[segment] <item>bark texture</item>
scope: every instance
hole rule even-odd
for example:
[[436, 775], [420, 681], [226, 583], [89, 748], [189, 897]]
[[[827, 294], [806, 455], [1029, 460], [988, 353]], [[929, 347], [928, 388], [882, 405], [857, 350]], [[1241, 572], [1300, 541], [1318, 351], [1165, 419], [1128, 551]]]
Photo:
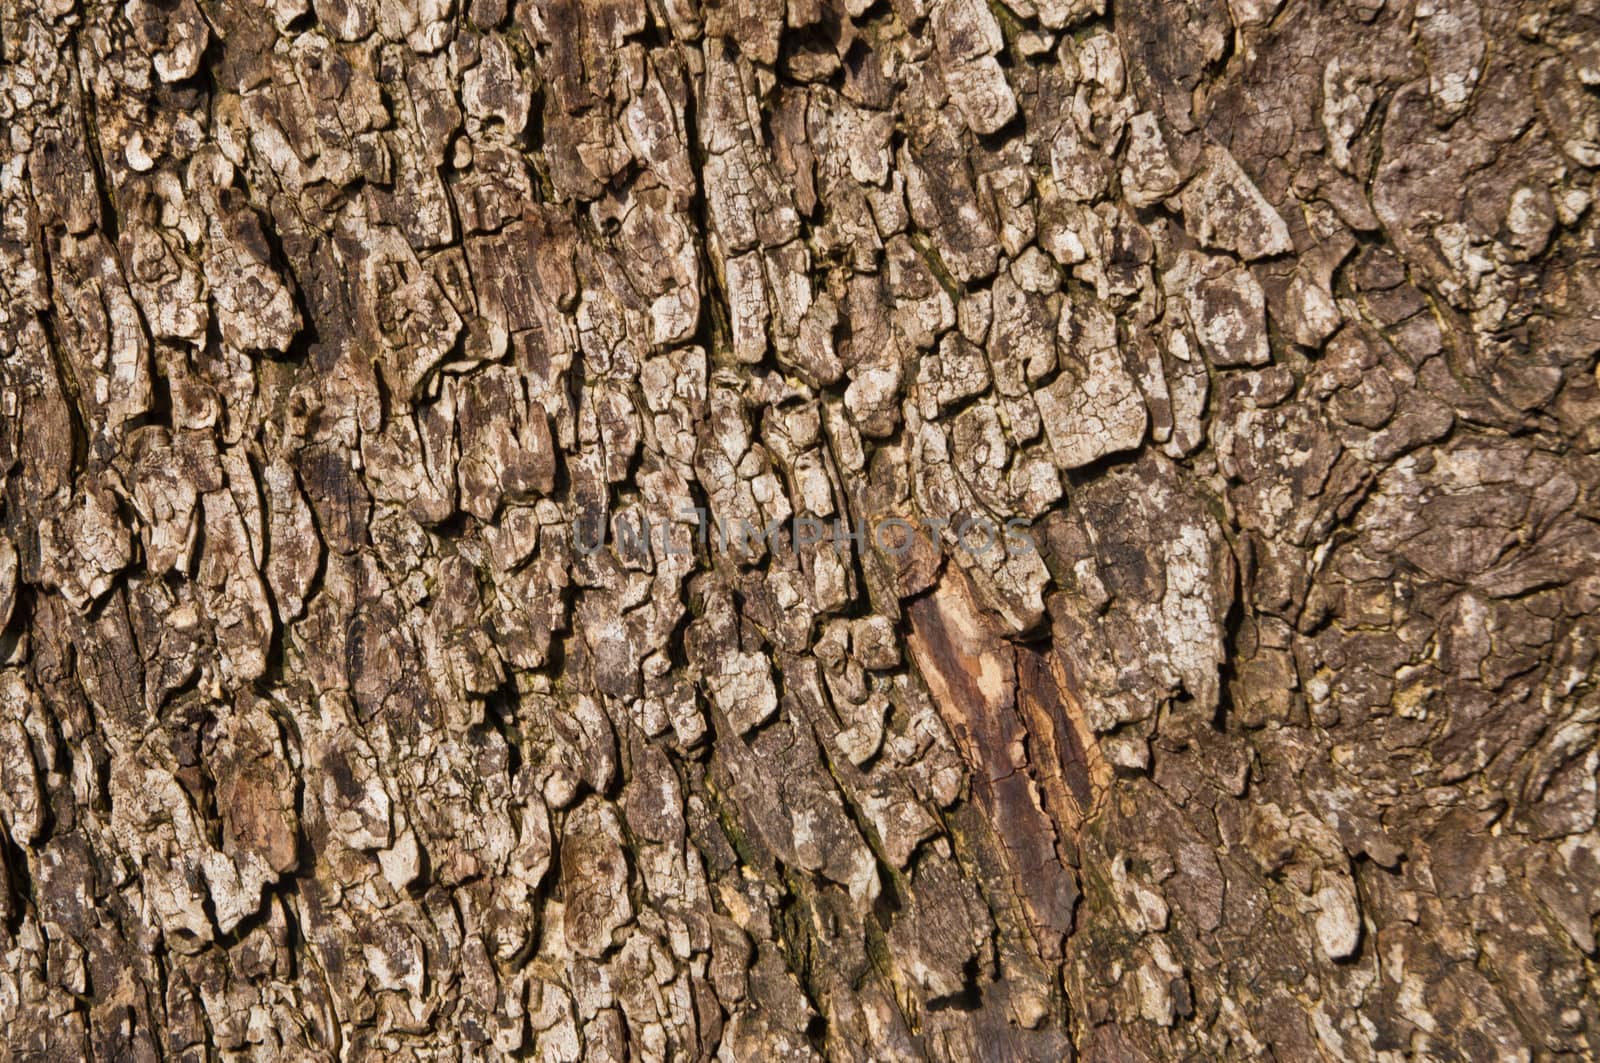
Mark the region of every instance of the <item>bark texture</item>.
[[[1600, 452], [1600, 31], [1571, 0], [949, 0], [4, 0], [0, 10], [0, 1014], [9, 1058], [989, 1060], [1594, 1058], [1598, 1052]], [[949, 522], [923, 537], [808, 549], [696, 541], [689, 505], [734, 528], [789, 520]], [[1037, 552], [960, 549], [962, 522], [1028, 520]], [[653, 541], [586, 549], [580, 533], [645, 519]]]

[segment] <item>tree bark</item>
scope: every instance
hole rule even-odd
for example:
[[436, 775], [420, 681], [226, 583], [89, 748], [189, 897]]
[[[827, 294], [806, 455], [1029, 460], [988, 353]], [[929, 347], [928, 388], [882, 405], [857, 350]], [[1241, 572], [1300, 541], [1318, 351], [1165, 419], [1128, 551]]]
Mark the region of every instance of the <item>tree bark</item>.
[[1596, 1058], [1600, 585], [1600, 221], [1600, 22], [1566, 0], [897, 0], [118, 0], [5, 0], [0, 29], [0, 1022], [11, 1059], [389, 1058], [987, 1060]]

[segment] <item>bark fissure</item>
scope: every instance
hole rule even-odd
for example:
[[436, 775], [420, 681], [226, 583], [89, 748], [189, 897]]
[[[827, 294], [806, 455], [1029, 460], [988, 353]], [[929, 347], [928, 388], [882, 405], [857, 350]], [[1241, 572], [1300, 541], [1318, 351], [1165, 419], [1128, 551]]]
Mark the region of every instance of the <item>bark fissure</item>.
[[1594, 1058], [1600, 867], [1600, 581], [1599, 38], [1592, 14], [1562, 0], [1016, 0], [268, 0], [15, 0], [0, 7], [0, 1013], [7, 1058], [1065, 1059]]

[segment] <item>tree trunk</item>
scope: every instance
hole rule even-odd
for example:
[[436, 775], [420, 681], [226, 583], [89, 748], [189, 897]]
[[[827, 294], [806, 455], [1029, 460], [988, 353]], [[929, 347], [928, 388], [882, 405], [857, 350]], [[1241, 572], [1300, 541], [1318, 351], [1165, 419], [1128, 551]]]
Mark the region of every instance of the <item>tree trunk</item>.
[[1567, 0], [964, 0], [270, 0], [6, 0], [0, 7], [0, 885], [0, 1019], [12, 1059], [449, 1058], [785, 1060], [1507, 1059], [1600, 1054], [1596, 646], [1600, 644], [1600, 207], [1600, 23]]

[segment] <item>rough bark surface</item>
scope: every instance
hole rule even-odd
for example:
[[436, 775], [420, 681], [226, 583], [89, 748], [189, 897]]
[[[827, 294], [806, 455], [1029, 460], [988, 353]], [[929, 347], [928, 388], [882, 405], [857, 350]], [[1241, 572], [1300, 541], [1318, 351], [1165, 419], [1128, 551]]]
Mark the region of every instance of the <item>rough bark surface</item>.
[[[1600, 23], [1563, 0], [841, 0], [3, 0], [0, 13], [0, 1016], [9, 1058], [1062, 1059], [1509, 1059], [1598, 1054], [1600, 547]], [[876, 536], [815, 549], [697, 540], [690, 505], [735, 528], [790, 520], [949, 522], [903, 549]], [[1037, 552], [961, 549], [964, 520], [1028, 520]], [[649, 544], [581, 538], [648, 520]]]

